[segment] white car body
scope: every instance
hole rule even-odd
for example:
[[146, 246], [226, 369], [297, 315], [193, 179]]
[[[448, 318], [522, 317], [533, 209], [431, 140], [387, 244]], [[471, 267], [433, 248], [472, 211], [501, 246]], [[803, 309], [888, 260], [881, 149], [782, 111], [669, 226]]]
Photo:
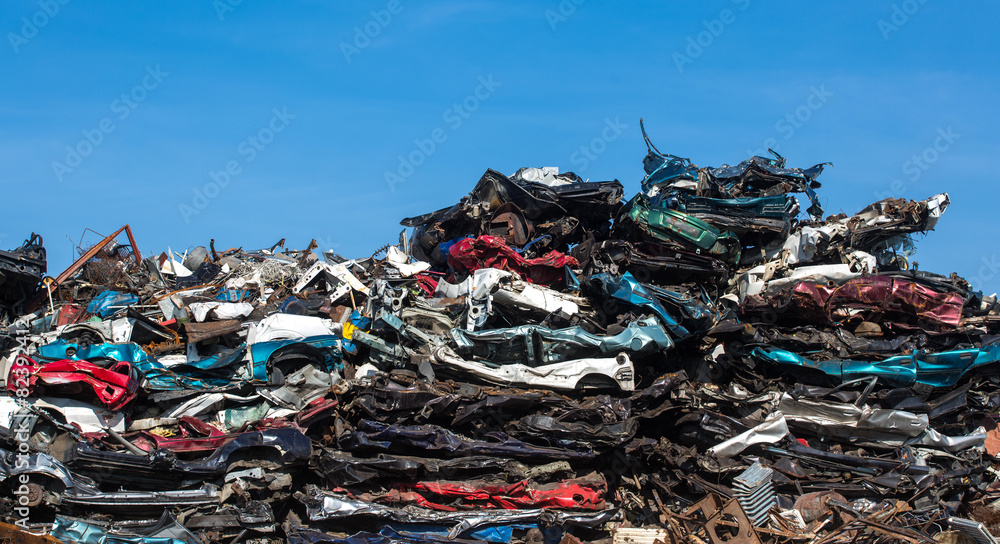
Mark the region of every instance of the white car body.
[[466, 360], [447, 347], [439, 347], [433, 351], [434, 361], [468, 373], [490, 382], [502, 385], [539, 387], [560, 390], [576, 390], [584, 378], [598, 376], [616, 384], [623, 391], [635, 391], [634, 366], [627, 354], [622, 353], [613, 358], [587, 358], [549, 364], [533, 367], [522, 364], [509, 364], [493, 366], [483, 362]]
[[[28, 406], [44, 409], [61, 414], [66, 423], [77, 425], [84, 432], [102, 432], [105, 428], [109, 427], [119, 432], [125, 432], [125, 415], [120, 412], [116, 412], [75, 400], [45, 397], [24, 399], [24, 403]], [[13, 416], [22, 410], [17, 398], [3, 395], [0, 399], [0, 426], [6, 426], [11, 425]]]
[[289, 314], [276, 313], [266, 317], [259, 322], [250, 326], [247, 332], [247, 344], [251, 345], [257, 343], [278, 340], [299, 340], [313, 336], [340, 335], [340, 325], [332, 320], [318, 317]]

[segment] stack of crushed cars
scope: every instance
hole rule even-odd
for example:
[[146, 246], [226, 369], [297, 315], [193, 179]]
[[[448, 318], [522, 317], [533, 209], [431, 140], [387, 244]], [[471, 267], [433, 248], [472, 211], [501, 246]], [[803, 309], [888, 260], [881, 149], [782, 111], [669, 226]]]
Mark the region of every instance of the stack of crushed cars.
[[913, 237], [932, 230], [950, 203], [945, 193], [922, 200], [883, 199], [854, 214], [824, 215], [817, 179], [825, 167], [789, 168], [778, 154], [712, 169], [658, 151], [648, 138], [641, 191], [628, 200], [619, 181], [591, 182], [553, 168], [523, 168], [510, 176], [489, 169], [458, 204], [404, 221], [400, 240], [362, 259], [286, 248], [284, 239], [267, 249], [199, 247], [142, 257], [128, 225], [88, 248], [59, 277], [47, 277], [43, 241], [33, 234], [21, 248], [0, 253], [0, 335], [7, 392], [0, 400], [0, 535], [21, 542], [148, 543], [629, 542], [706, 544], [927, 542], [992, 544], [1000, 525], [1000, 431], [1000, 306], [959, 277], [923, 272], [913, 260]]

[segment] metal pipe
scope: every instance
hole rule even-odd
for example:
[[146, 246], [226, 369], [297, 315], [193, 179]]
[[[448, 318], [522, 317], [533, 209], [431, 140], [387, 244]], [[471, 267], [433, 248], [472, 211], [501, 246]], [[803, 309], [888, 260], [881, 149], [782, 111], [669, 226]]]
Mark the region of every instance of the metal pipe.
[[105, 427], [104, 429], [106, 433], [122, 445], [132, 453], [136, 455], [146, 457], [149, 453], [144, 451], [125, 439], [110, 427]]

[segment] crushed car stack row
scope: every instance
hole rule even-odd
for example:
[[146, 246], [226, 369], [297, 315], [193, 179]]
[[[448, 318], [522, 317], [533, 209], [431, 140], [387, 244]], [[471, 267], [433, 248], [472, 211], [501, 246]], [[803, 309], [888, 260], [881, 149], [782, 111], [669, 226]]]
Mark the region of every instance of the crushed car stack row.
[[853, 214], [824, 215], [817, 180], [825, 165], [793, 169], [777, 154], [712, 169], [659, 151], [642, 130], [648, 147], [640, 191], [629, 199], [619, 181], [591, 182], [553, 168], [523, 168], [510, 176], [488, 169], [469, 194], [453, 206], [401, 221], [411, 232], [363, 259], [285, 248], [285, 239], [266, 249], [199, 247], [143, 257], [128, 225], [81, 252], [78, 260], [56, 277], [46, 277], [45, 250], [39, 235], [0, 255], [0, 335], [7, 394], [0, 397], [0, 534], [26, 542], [142, 543], [651, 542], [702, 544], [928, 542], [989, 544], [1000, 527], [1000, 436], [996, 422], [1000, 407], [1000, 305], [958, 276], [924, 272], [912, 261], [914, 235], [932, 230], [950, 204], [947, 193], [916, 201], [887, 198]]

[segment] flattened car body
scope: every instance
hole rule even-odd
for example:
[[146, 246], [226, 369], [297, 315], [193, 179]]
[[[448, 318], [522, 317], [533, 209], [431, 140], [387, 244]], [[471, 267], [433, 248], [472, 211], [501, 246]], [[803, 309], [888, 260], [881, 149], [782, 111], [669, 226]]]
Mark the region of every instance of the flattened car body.
[[53, 496], [56, 504], [64, 504], [86, 511], [93, 510], [109, 512], [160, 512], [165, 508], [180, 506], [208, 506], [220, 503], [218, 489], [210, 484], [194, 489], [155, 491], [121, 491], [105, 492], [98, 489], [97, 482], [74, 473], [62, 463], [50, 455], [43, 453], [34, 453], [28, 456], [26, 461], [9, 462], [16, 458], [15, 453], [0, 449], [0, 480], [11, 479], [11, 483], [22, 481], [21, 475], [34, 476], [32, 483], [45, 489]]
[[933, 353], [918, 349], [912, 354], [894, 356], [880, 361], [868, 361], [844, 359], [834, 359], [823, 361], [813, 361], [790, 351], [759, 347], [750, 352], [753, 358], [769, 363], [817, 370], [837, 380], [848, 381], [858, 378], [877, 377], [886, 383], [901, 387], [906, 387], [918, 384], [940, 387], [954, 386], [972, 370], [980, 371], [984, 368], [1000, 362], [1000, 339], [982, 347]]
[[494, 364], [487, 361], [472, 361], [464, 359], [445, 345], [434, 349], [432, 353], [433, 359], [438, 363], [489, 382], [504, 385], [548, 388], [562, 390], [571, 390], [581, 388], [601, 388], [616, 387], [624, 391], [633, 391], [635, 387], [634, 379], [635, 373], [631, 359], [624, 352], [610, 358], [588, 358], [531, 366], [519, 363], [505, 364]]
[[101, 478], [105, 484], [117, 484], [133, 489], [154, 490], [182, 488], [198, 484], [205, 479], [221, 475], [226, 471], [232, 455], [244, 450], [260, 452], [263, 448], [275, 452], [280, 463], [289, 464], [306, 462], [311, 454], [311, 441], [300, 431], [290, 427], [244, 433], [215, 450], [209, 456], [194, 460], [179, 459], [174, 452], [167, 450], [155, 450], [148, 455], [141, 456], [126, 452], [104, 451], [82, 442], [76, 444], [67, 455], [66, 464], [78, 473]]
[[120, 360], [107, 368], [85, 361], [62, 360], [41, 365], [26, 356], [20, 355], [11, 367], [7, 382], [7, 389], [13, 394], [22, 388], [36, 393], [43, 388], [48, 394], [57, 396], [63, 394], [72, 396], [83, 395], [93, 397], [100, 403], [111, 410], [120, 410], [135, 400], [142, 380], [142, 375], [132, 364]]
[[553, 330], [537, 325], [522, 325], [517, 327], [470, 332], [459, 329], [454, 329], [449, 333], [458, 353], [492, 365], [519, 364], [535, 367], [598, 355], [607, 356], [625, 352], [632, 353], [649, 353], [672, 348], [673, 344], [655, 318], [633, 322], [620, 333], [608, 336], [600, 336], [589, 333], [580, 327]]
[[275, 362], [295, 360], [320, 366], [322, 370], [334, 370], [342, 366], [340, 336], [326, 335], [294, 339], [275, 340], [240, 346], [200, 360], [167, 367], [134, 343], [120, 344], [77, 344], [60, 340], [38, 347], [39, 354], [44, 357], [65, 357], [75, 360], [102, 360], [131, 362], [145, 377], [145, 388], [152, 390], [206, 389], [229, 386], [235, 383], [268, 384], [272, 379], [271, 371]]

